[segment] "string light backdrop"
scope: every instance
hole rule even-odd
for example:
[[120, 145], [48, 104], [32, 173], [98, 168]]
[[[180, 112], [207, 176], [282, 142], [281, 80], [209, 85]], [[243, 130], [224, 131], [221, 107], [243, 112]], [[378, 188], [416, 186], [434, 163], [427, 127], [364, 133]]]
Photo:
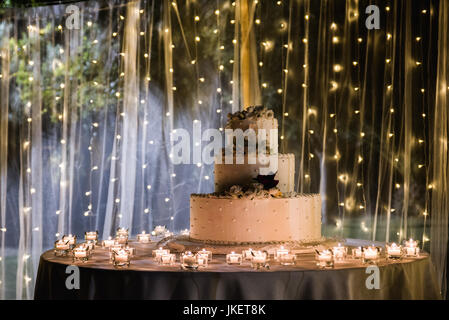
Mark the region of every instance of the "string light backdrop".
[[[68, 4], [30, 8], [2, 9], [0, 27], [0, 219], [1, 225], [0, 298], [31, 298], [40, 254], [63, 234], [74, 233], [81, 237], [85, 230], [98, 230], [104, 239], [119, 226], [129, 227], [133, 235], [161, 224], [177, 232], [189, 227], [189, 194], [213, 192], [213, 166], [194, 161], [191, 165], [172, 165], [170, 133], [180, 127], [193, 133], [193, 125], [201, 123], [202, 129], [225, 127], [227, 113], [238, 110], [245, 104], [245, 97], [274, 109], [280, 125], [280, 151], [294, 153], [296, 158], [296, 188], [298, 192], [320, 192], [323, 198], [323, 233], [328, 236], [398, 242], [408, 237], [420, 238], [422, 247], [429, 250], [429, 239], [443, 283], [446, 257], [448, 200], [447, 141], [448, 44], [447, 40], [449, 11], [444, 1], [286, 0], [282, 1], [216, 0], [159, 1], [151, 0], [131, 1], [106, 0], [73, 3], [79, 10], [79, 28], [69, 29], [66, 24]], [[381, 21], [379, 30], [367, 30], [365, 8], [371, 4], [379, 6]], [[194, 137], [192, 148], [199, 147]]]

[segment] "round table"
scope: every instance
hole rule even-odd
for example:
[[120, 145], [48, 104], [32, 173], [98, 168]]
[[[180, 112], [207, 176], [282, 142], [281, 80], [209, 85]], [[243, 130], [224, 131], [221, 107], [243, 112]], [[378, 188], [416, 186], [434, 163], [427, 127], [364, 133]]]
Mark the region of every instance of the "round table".
[[[253, 270], [248, 262], [238, 266], [225, 265], [225, 255], [214, 255], [213, 260], [207, 268], [191, 271], [182, 270], [178, 262], [173, 266], [160, 266], [150, 257], [155, 244], [143, 244], [132, 242], [131, 246], [137, 247], [136, 254], [128, 268], [115, 268], [109, 261], [109, 253], [107, 249], [97, 247], [88, 262], [73, 263], [71, 257], [56, 257], [51, 249], [41, 255], [35, 288], [35, 299], [250, 299], [264, 300], [281, 299], [441, 299], [436, 275], [428, 255], [424, 254], [417, 258], [408, 258], [393, 262], [381, 259], [377, 265], [379, 269], [379, 288], [369, 289], [366, 284], [367, 280], [372, 274], [367, 272], [367, 265], [363, 265], [360, 260], [350, 259], [335, 264], [333, 269], [320, 269], [316, 266], [315, 257], [312, 253], [298, 255], [296, 265], [286, 266], [271, 264], [269, 270]], [[79, 289], [68, 289], [65, 282], [73, 273], [68, 265], [76, 265], [79, 269]]]

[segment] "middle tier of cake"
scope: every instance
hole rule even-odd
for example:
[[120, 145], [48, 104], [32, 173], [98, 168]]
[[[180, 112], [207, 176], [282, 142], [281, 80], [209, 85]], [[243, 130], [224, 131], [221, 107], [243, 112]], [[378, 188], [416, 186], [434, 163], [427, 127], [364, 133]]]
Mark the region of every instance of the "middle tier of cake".
[[[228, 190], [231, 186], [236, 185], [244, 187], [249, 185], [255, 182], [255, 180], [260, 173], [260, 168], [267, 166], [262, 164], [256, 159], [256, 164], [248, 164], [248, 155], [244, 155], [243, 164], [236, 164], [235, 156], [232, 164], [226, 164], [223, 155], [218, 164], [215, 160], [214, 169], [215, 189], [214, 191], [219, 193]], [[294, 154], [279, 154], [278, 159], [277, 170], [275, 178], [279, 183], [277, 186], [282, 193], [294, 192], [295, 160]]]

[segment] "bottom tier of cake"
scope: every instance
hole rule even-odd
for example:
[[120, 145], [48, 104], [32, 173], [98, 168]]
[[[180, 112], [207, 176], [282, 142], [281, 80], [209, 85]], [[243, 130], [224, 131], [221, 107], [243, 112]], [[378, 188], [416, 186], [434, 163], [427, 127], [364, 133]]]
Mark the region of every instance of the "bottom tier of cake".
[[277, 198], [236, 198], [222, 197], [211, 195], [191, 195], [190, 204], [190, 238], [207, 242], [228, 244], [233, 243], [254, 243], [300, 241], [313, 241], [321, 238], [321, 198], [319, 194], [308, 194]]

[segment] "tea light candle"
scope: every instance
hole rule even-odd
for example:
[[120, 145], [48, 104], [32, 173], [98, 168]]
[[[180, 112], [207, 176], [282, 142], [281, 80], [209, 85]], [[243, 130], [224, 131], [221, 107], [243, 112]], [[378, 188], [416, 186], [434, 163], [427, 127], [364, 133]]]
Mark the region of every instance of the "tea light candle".
[[107, 240], [103, 240], [103, 247], [108, 248], [112, 246], [114, 243], [116, 241], [111, 238], [113, 237], [109, 237]]
[[354, 259], [361, 259], [362, 257], [363, 250], [362, 247], [357, 247], [359, 248], [353, 248], [352, 251], [352, 255]]
[[208, 265], [208, 254], [198, 253], [197, 256], [197, 262], [199, 267], [207, 267]]
[[294, 265], [296, 260], [296, 256], [293, 254], [287, 253], [289, 254], [284, 254], [279, 257], [279, 262], [280, 260], [281, 265]]
[[129, 258], [129, 252], [126, 250], [122, 249], [117, 252], [115, 252], [115, 260], [119, 262], [126, 262]]
[[64, 235], [62, 239], [62, 240], [70, 242], [69, 243], [69, 245], [75, 245], [76, 243], [76, 236], [74, 236], [71, 234], [67, 235]]
[[364, 263], [366, 263], [375, 262], [379, 257], [379, 252], [378, 248], [374, 246], [371, 246], [364, 249], [362, 257]]
[[174, 264], [176, 259], [176, 256], [177, 255], [168, 253], [169, 254], [162, 254], [158, 256], [158, 262], [162, 265], [172, 265]]
[[183, 262], [187, 265], [191, 266], [195, 264], [196, 261], [194, 256], [189, 254], [185, 254], [183, 257]]
[[83, 258], [87, 257], [87, 250], [75, 250], [74, 253], [75, 257], [78, 258]]
[[61, 240], [59, 240], [55, 242], [55, 249], [62, 250], [68, 250], [70, 249], [69, 242], [67, 241]]
[[122, 248], [117, 251], [113, 251], [112, 253], [113, 255], [113, 265], [116, 266], [129, 266], [130, 262], [130, 256], [129, 252], [125, 249]]
[[378, 252], [377, 248], [373, 247], [368, 247], [364, 252], [364, 257], [367, 258], [377, 258], [378, 254]]
[[212, 252], [204, 248], [199, 252], [197, 253], [203, 255], [207, 256], [208, 261], [211, 261], [212, 259]]
[[265, 268], [269, 268], [268, 264], [267, 263], [267, 252], [257, 251], [252, 251], [251, 254], [251, 266], [256, 269]]
[[279, 260], [281, 255], [288, 254], [289, 252], [289, 250], [285, 249], [284, 246], [281, 246], [280, 248], [276, 250], [276, 252], [275, 256], [277, 260]]
[[266, 261], [266, 253], [259, 251], [257, 252], [255, 252], [253, 258], [252, 256], [252, 261], [255, 263], [265, 263]]
[[88, 251], [86, 247], [82, 246], [74, 248], [73, 253], [73, 261], [82, 261], [84, 262], [88, 260]]
[[333, 248], [333, 254], [335, 259], [339, 261], [343, 260], [346, 258], [347, 252], [347, 248], [339, 243], [338, 242], [338, 246], [334, 247]]
[[98, 231], [88, 231], [90, 232], [85, 232], [85, 239], [86, 241], [90, 240], [97, 241], [98, 237]]
[[80, 248], [82, 248], [86, 249], [87, 255], [87, 257], [90, 257], [92, 255], [93, 249], [93, 245], [90, 243], [85, 242], [80, 244]]
[[226, 255], [226, 260], [227, 264], [236, 264], [240, 265], [242, 262], [242, 255], [240, 254], [234, 253], [236, 252], [231, 252], [231, 253]]
[[320, 252], [318, 250], [317, 253], [316, 258], [318, 261], [317, 266], [321, 268], [333, 268], [334, 264], [334, 258], [333, 254], [331, 250], [324, 250]]
[[161, 246], [160, 248], [152, 251], [152, 253], [153, 257], [158, 258], [160, 255], [165, 254], [169, 254], [170, 252], [170, 250], [168, 249], [163, 249]]
[[419, 254], [419, 247], [416, 245], [418, 244], [416, 240], [410, 239], [410, 240], [405, 242], [405, 252], [407, 256], [418, 256]]
[[406, 255], [409, 256], [417, 256], [418, 251], [419, 253], [419, 248], [411, 247], [406, 247]]
[[70, 250], [70, 246], [68, 242], [68, 241], [61, 240], [57, 240], [54, 245], [54, 252], [55, 256], [66, 256], [69, 250]]
[[192, 252], [188, 251], [186, 252], [184, 252], [181, 256], [181, 267], [189, 269], [194, 269], [198, 268], [198, 263], [197, 258]]
[[386, 245], [386, 249], [388, 258], [394, 259], [398, 259], [399, 258], [402, 256], [402, 248], [395, 243], [390, 244], [392, 245]]
[[150, 234], [145, 233], [145, 231], [142, 231], [142, 233], [137, 235], [137, 238], [138, 242], [143, 243], [149, 243], [151, 240]]

